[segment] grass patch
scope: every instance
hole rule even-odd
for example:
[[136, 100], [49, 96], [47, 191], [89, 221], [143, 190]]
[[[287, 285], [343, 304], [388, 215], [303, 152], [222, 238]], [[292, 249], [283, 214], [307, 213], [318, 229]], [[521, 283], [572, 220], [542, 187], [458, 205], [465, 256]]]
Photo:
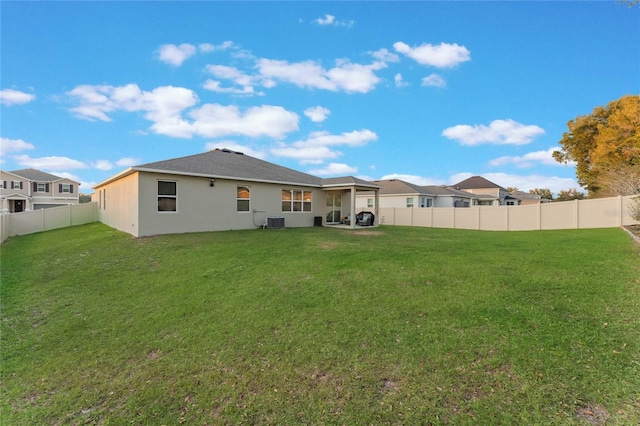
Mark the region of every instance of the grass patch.
[[384, 227], [363, 231], [317, 228], [200, 233], [136, 239], [98, 223], [14, 238], [1, 245], [1, 417], [6, 424], [319, 424], [603, 424], [640, 424], [640, 258], [628, 235], [619, 229], [508, 233], [397, 227]]

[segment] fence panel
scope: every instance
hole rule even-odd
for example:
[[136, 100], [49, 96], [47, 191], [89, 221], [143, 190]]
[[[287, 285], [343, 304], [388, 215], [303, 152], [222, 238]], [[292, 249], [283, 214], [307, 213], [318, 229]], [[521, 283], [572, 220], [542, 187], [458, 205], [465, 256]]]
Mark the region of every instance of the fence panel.
[[514, 231], [592, 228], [607, 228], [640, 223], [633, 219], [631, 211], [634, 206], [634, 195], [625, 197], [613, 197], [604, 199], [580, 200], [518, 206], [485, 206], [465, 208], [438, 207], [428, 208], [380, 208], [381, 224], [446, 228], [472, 229], [502, 231]]
[[97, 202], [88, 203], [41, 209], [16, 213], [10, 213], [1, 214], [2, 221], [1, 242], [11, 236], [28, 234], [65, 227], [89, 223], [97, 221]]
[[486, 207], [480, 207], [480, 226], [478, 229], [484, 230], [501, 231], [508, 231], [509, 206], [488, 206]]
[[541, 204], [530, 204], [532, 205], [517, 206], [509, 207], [509, 222], [508, 224], [509, 230], [515, 231], [536, 230], [540, 229], [540, 212]]
[[577, 212], [578, 206], [577, 201], [564, 202], [546, 203], [541, 206], [541, 229], [549, 230], [558, 229], [574, 229], [578, 228]]

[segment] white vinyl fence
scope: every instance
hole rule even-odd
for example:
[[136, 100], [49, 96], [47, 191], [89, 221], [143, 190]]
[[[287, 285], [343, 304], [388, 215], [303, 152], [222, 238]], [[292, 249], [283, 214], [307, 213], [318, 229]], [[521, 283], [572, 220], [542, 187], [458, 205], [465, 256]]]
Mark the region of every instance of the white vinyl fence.
[[5, 241], [9, 236], [21, 235], [95, 222], [98, 220], [98, 211], [96, 202], [86, 203], [28, 211], [17, 213], [8, 213], [0, 214], [0, 231], [1, 237], [0, 241]]
[[504, 231], [601, 228], [619, 227], [639, 223], [632, 218], [630, 210], [634, 196], [618, 197], [517, 206], [477, 206], [465, 208], [379, 208], [379, 223], [389, 225], [418, 226], [428, 227]]

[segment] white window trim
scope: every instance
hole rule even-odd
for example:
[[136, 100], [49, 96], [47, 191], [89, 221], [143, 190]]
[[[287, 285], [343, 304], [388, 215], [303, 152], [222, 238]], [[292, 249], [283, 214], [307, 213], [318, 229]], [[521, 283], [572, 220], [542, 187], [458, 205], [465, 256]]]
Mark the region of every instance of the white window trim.
[[[250, 213], [251, 211], [251, 190], [250, 186], [244, 185], [239, 185], [238, 187], [237, 185], [236, 200], [236, 212], [239, 213]], [[242, 188], [246, 189], [249, 194], [249, 198], [239, 198], [237, 193], [240, 188]], [[249, 203], [249, 208], [246, 210], [238, 210], [238, 201], [248, 201]]]
[[[300, 189], [282, 189], [281, 194], [284, 192], [289, 192], [290, 196], [290, 200], [286, 200], [281, 196], [281, 203], [286, 202], [290, 202], [290, 210], [282, 210], [283, 213], [313, 213], [313, 191]], [[294, 199], [294, 192], [301, 192], [301, 198], [299, 201]], [[299, 202], [302, 210], [294, 210], [294, 204]], [[310, 201], [305, 201], [305, 194], [309, 194], [310, 198]], [[309, 210], [304, 210], [305, 203], [309, 203]]]
[[[174, 214], [178, 213], [179, 209], [178, 202], [178, 198], [177, 194], [178, 190], [177, 185], [178, 187], [178, 181], [174, 180], [158, 179], [156, 182], [156, 212], [159, 214]], [[170, 198], [174, 198], [176, 207], [174, 211], [158, 210], [157, 202], [159, 197]], [[164, 195], [158, 194], [159, 190], [158, 186], [160, 182], [174, 182], [176, 190], [175, 191], [175, 195]]]

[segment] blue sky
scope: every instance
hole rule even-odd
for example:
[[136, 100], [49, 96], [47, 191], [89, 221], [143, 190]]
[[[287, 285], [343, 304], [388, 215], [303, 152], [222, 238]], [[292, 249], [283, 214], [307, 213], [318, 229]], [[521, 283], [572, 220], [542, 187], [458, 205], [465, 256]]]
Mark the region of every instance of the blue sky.
[[352, 175], [367, 179], [399, 178], [418, 184], [453, 184], [472, 175], [481, 175], [505, 187], [565, 189], [577, 187], [574, 165], [560, 165], [550, 158], [570, 120], [627, 94], [640, 94], [640, 6], [631, 8], [612, 2], [55, 2], [1, 2], [0, 80], [1, 122], [1, 165], [3, 171], [32, 167], [80, 181], [83, 193], [93, 192], [91, 186], [133, 165], [199, 153], [218, 147], [227, 147], [291, 168], [325, 177]]

